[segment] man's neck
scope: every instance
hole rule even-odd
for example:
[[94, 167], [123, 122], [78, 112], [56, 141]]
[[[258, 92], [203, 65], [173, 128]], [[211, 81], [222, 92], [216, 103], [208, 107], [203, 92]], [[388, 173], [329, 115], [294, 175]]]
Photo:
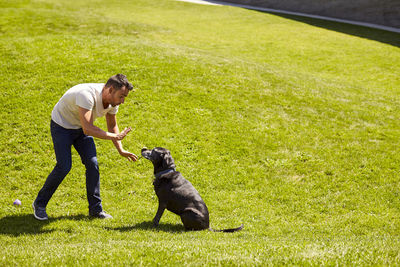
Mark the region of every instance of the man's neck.
[[105, 109], [109, 107], [109, 103], [107, 101], [109, 93], [109, 91], [104, 87], [102, 91], [102, 98], [103, 108]]

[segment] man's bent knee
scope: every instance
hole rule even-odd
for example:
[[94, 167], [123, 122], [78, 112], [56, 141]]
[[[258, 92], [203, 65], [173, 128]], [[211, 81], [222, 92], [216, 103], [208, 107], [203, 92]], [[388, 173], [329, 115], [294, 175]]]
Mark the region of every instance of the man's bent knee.
[[60, 176], [64, 177], [70, 172], [72, 165], [73, 164], [61, 164], [57, 163], [55, 167], [55, 169]]
[[88, 159], [84, 162], [83, 162], [86, 167], [86, 169], [93, 169], [97, 170], [99, 169], [98, 164], [97, 157], [93, 157], [89, 159]]

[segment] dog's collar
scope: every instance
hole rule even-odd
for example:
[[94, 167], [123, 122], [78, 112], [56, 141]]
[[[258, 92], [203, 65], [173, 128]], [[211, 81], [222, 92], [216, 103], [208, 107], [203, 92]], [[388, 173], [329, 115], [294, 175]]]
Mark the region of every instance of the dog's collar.
[[162, 175], [164, 175], [168, 173], [176, 171], [175, 169], [169, 169], [162, 171], [155, 174], [155, 176], [158, 180]]

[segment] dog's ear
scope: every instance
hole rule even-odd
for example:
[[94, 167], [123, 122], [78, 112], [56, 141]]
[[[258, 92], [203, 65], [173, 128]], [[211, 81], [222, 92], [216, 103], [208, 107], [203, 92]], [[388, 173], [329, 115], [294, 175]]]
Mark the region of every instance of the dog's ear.
[[176, 167], [173, 159], [169, 151], [166, 151], [168, 152], [162, 154], [163, 160], [163, 169], [175, 169], [175, 167]]

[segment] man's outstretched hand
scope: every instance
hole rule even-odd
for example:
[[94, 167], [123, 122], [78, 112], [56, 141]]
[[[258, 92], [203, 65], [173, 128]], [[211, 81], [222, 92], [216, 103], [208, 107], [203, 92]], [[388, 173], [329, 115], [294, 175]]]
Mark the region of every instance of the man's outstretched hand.
[[129, 128], [126, 128], [121, 132], [115, 135], [114, 139], [117, 141], [120, 141], [125, 138], [126, 135], [132, 130], [131, 127], [127, 127]]
[[132, 127], [127, 127], [129, 128], [126, 128], [121, 132], [112, 136], [112, 139], [119, 152], [121, 156], [126, 157], [129, 161], [133, 161], [133, 162], [138, 160], [138, 157], [134, 154], [130, 152], [125, 150], [122, 148], [122, 144], [119, 141], [123, 140], [132, 129], [130, 128]]
[[138, 160], [138, 157], [134, 154], [130, 152], [124, 150], [120, 152], [120, 155], [127, 158], [129, 161], [133, 161], [134, 162]]

